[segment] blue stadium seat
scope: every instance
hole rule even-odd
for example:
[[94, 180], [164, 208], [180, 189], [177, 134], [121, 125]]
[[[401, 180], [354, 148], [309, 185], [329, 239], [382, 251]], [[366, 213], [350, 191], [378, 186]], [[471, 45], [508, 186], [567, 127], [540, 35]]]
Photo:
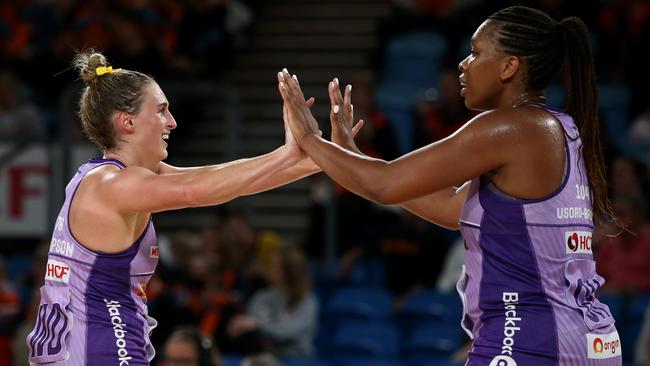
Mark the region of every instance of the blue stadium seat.
[[282, 360], [282, 365], [287, 366], [332, 366], [328, 361], [317, 358], [286, 358]]
[[433, 88], [438, 88], [442, 62], [447, 53], [448, 45], [446, 39], [441, 35], [435, 32], [413, 32], [394, 37], [389, 40], [384, 57], [383, 77], [376, 93], [376, 104], [394, 129], [401, 155], [412, 150], [413, 132], [413, 109], [424, 91]]
[[373, 287], [383, 287], [385, 279], [385, 272], [383, 260], [379, 258], [369, 258], [364, 261], [364, 265], [366, 272], [366, 277], [365, 281], [368, 286]]
[[458, 328], [462, 314], [462, 305], [458, 296], [455, 292], [451, 293], [443, 293], [432, 290], [424, 290], [410, 295], [407, 299], [402, 309], [396, 313], [396, 318], [401, 328], [405, 331], [409, 331], [416, 325], [424, 323], [431, 323], [450, 324]]
[[5, 272], [7, 277], [11, 282], [15, 283], [30, 272], [32, 267], [32, 258], [28, 255], [14, 255], [6, 257], [5, 262]]
[[618, 85], [598, 85], [598, 99], [599, 109], [604, 120], [606, 128], [606, 132], [616, 147], [622, 152], [626, 152], [627, 148], [627, 134], [630, 121], [628, 116], [631, 91], [627, 87]]
[[420, 91], [417, 87], [400, 85], [385, 84], [381, 84], [377, 89], [375, 98], [377, 107], [390, 124], [393, 130], [399, 150], [399, 154], [404, 154], [413, 150], [413, 137], [415, 126], [415, 121], [413, 115], [414, 109], [420, 97]]
[[617, 295], [609, 293], [607, 294], [598, 295], [597, 298], [600, 302], [608, 306], [609, 309], [614, 318], [618, 322], [623, 322], [624, 319], [622, 318], [623, 314], [621, 312], [621, 298]]
[[385, 289], [368, 287], [352, 287], [335, 290], [323, 310], [323, 316], [325, 321], [340, 323], [357, 320], [382, 321], [389, 320], [392, 314], [392, 306], [390, 294]]
[[628, 322], [634, 322], [638, 323], [642, 322], [644, 316], [646, 311], [650, 306], [650, 294], [640, 294], [635, 297], [629, 305], [627, 313]]
[[370, 358], [388, 360], [392, 360], [397, 354], [398, 348], [399, 332], [394, 325], [388, 323], [366, 322], [356, 321], [341, 324], [335, 333], [329, 348], [329, 353], [337, 365], [345, 360]]
[[618, 331], [621, 343], [621, 348], [623, 352], [623, 357], [624, 361], [633, 361], [634, 357], [634, 352], [641, 328], [642, 325], [640, 321], [635, 323], [631, 322], [624, 324], [616, 324], [617, 330]]
[[404, 358], [411, 360], [443, 358], [447, 358], [455, 351], [461, 347], [462, 337], [460, 327], [452, 324], [430, 323], [425, 323], [414, 328], [403, 344], [401, 351]]
[[226, 354], [224, 354], [220, 357], [222, 357], [223, 365], [226, 366], [240, 366], [241, 362], [244, 358], [238, 355]]
[[438, 366], [463, 366], [465, 363], [458, 363], [450, 361], [447, 357], [439, 357], [435, 358], [429, 357], [425, 357], [421, 358], [413, 358], [408, 361], [407, 366], [431, 366], [433, 365]]
[[343, 358], [345, 359], [340, 359], [336, 365], [339, 366], [406, 366], [405, 364], [397, 360], [384, 359], [364, 358], [351, 358], [347, 359]]
[[446, 54], [448, 47], [446, 39], [441, 35], [435, 32], [413, 32], [391, 38], [386, 49], [383, 77], [382, 83], [408, 85], [424, 89], [437, 87], [441, 68], [441, 64]]

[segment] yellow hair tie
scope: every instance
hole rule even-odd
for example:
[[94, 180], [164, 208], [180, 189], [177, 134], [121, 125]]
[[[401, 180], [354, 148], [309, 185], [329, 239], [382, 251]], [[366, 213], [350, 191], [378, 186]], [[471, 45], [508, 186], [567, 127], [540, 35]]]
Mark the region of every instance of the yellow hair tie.
[[112, 71], [116, 71], [120, 70], [119, 68], [114, 70], [113, 70], [112, 66], [105, 67], [101, 66], [96, 68], [96, 74], [97, 76], [101, 76], [106, 74], [110, 74], [114, 72]]

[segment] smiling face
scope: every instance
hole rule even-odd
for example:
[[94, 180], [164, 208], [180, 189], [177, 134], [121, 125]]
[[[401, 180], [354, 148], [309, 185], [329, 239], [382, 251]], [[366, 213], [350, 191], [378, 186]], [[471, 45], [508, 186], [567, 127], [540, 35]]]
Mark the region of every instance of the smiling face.
[[169, 103], [165, 95], [157, 83], [153, 82], [146, 86], [141, 106], [137, 114], [133, 115], [132, 120], [134, 127], [133, 138], [138, 150], [142, 155], [141, 158], [147, 161], [159, 162], [167, 158], [167, 140], [172, 130], [176, 128], [177, 124], [169, 109]]
[[496, 26], [493, 22], [486, 21], [478, 28], [472, 37], [471, 42], [471, 52], [459, 65], [459, 69], [461, 73], [459, 80], [462, 88], [460, 94], [465, 100], [465, 105], [470, 109], [482, 111], [498, 108], [503, 98], [504, 85], [504, 81], [502, 77], [504, 68], [504, 63], [509, 56], [496, 48], [496, 42], [493, 37]]

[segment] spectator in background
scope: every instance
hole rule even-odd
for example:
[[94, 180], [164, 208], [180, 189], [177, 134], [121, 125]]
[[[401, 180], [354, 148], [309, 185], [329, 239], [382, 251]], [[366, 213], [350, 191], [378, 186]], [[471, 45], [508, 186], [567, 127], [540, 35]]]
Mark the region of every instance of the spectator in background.
[[616, 214], [620, 221], [626, 225], [626, 230], [621, 231], [618, 235], [603, 237], [598, 245], [597, 256], [596, 260], [598, 271], [606, 280], [603, 289], [607, 291], [626, 294], [635, 294], [639, 292], [650, 292], [650, 225], [644, 216], [645, 208], [645, 197], [631, 194], [629, 195], [619, 195], [613, 198], [613, 206]]
[[189, 327], [182, 327], [175, 330], [168, 338], [165, 344], [163, 361], [158, 366], [222, 366], [223, 364], [221, 357], [213, 341], [209, 338], [202, 336], [195, 328]]
[[4, 70], [0, 72], [0, 138], [15, 140], [16, 139], [39, 139], [44, 137], [45, 133], [45, 124], [36, 107], [29, 99], [25, 97], [26, 92], [25, 88], [15, 74], [8, 70]]
[[239, 349], [239, 353], [250, 354], [264, 351], [271, 352], [282, 357], [305, 357], [313, 354], [315, 332], [317, 327], [318, 311], [318, 304], [316, 298], [311, 292], [306, 260], [302, 251], [298, 247], [292, 246], [283, 248], [277, 255], [273, 256], [268, 272], [268, 278], [271, 286], [254, 294], [248, 305], [247, 313], [233, 318], [228, 327], [228, 333]]

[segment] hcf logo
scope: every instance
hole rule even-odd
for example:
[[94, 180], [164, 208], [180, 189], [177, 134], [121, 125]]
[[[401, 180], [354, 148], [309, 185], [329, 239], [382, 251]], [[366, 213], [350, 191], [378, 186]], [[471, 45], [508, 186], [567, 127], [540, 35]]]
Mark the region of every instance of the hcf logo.
[[565, 232], [566, 254], [577, 253], [585, 253], [590, 254], [592, 253], [592, 249], [591, 245], [592, 241], [592, 232], [580, 231], [568, 231], [570, 232]]

